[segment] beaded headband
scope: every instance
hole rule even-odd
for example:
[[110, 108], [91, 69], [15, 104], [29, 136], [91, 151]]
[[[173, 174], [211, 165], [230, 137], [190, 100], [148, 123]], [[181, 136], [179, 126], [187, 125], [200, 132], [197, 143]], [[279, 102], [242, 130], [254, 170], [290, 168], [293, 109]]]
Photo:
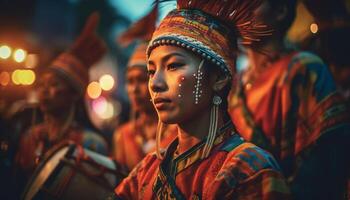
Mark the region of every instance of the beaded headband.
[[[147, 49], [147, 56], [149, 56], [152, 50], [157, 47], [163, 45], [173, 45], [185, 48], [197, 54], [207, 60], [220, 67], [223, 71], [231, 76], [233, 74], [234, 64], [233, 62], [236, 55], [234, 49], [228, 44], [228, 40], [222, 35], [220, 31], [228, 32], [228, 30], [219, 23], [209, 16], [202, 12], [197, 10], [174, 10], [168, 14], [168, 15], [161, 23], [156, 31], [154, 32], [153, 37]], [[221, 52], [223, 53], [216, 53]]]
[[171, 11], [163, 20], [154, 33], [147, 49], [147, 56], [149, 57], [152, 50], [161, 45], [175, 45], [189, 50], [218, 66], [221, 70], [231, 78], [235, 73], [235, 61], [237, 54], [237, 40], [240, 36], [243, 45], [250, 45], [255, 41], [259, 41], [261, 36], [271, 35], [272, 31], [265, 25], [257, 22], [253, 13], [261, 4], [261, 0], [240, 1], [238, 0], [207, 0], [209, 1], [194, 0], [190, 1], [178, 0], [177, 2], [178, 6], [176, 10]]

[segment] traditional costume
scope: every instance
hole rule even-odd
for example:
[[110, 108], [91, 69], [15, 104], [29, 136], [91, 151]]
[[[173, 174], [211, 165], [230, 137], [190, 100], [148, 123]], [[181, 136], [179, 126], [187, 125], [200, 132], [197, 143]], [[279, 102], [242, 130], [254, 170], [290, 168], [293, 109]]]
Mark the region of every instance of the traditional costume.
[[[69, 83], [79, 95], [78, 103], [74, 102], [66, 102], [70, 104], [80, 104], [78, 109], [84, 113], [85, 121], [80, 123], [91, 123], [87, 117], [87, 114], [84, 105], [84, 99], [85, 90], [89, 82], [89, 75], [88, 73], [89, 67], [101, 58], [105, 52], [105, 46], [101, 39], [94, 33], [99, 18], [96, 12], [89, 19], [84, 30], [69, 50], [59, 55], [47, 69], [48, 73], [53, 73]], [[50, 128], [47, 123], [44, 123], [37, 125], [24, 134], [21, 140], [19, 151], [16, 157], [17, 161], [22, 168], [29, 172], [31, 172], [36, 164], [37, 160], [43, 157], [46, 151], [53, 146], [70, 141], [83, 145], [84, 147], [106, 155], [108, 152], [107, 144], [104, 139], [93, 130], [93, 125], [89, 128], [85, 127], [74, 119], [75, 111], [74, 109], [67, 118], [65, 124], [61, 128], [56, 135], [50, 134]]]
[[[222, 101], [219, 96], [214, 96], [211, 110], [209, 132], [206, 138], [181, 154], [178, 151], [178, 139], [174, 140], [165, 152], [160, 152], [147, 155], [143, 160], [115, 190], [114, 198], [119, 199], [258, 199], [289, 199], [289, 190], [280, 172], [277, 164], [271, 155], [253, 144], [245, 142], [235, 130], [231, 121], [226, 122], [221, 128], [217, 128], [218, 108]], [[154, 49], [162, 45], [172, 45], [186, 49], [210, 63], [212, 67], [217, 67], [227, 76], [231, 78], [234, 74], [234, 63], [237, 51], [236, 34], [240, 33], [244, 38], [243, 43], [249, 43], [253, 39], [265, 33], [265, 27], [255, 23], [252, 12], [258, 5], [260, 1], [183, 1], [179, 0], [177, 9], [169, 13], [156, 30], [148, 47], [147, 56]], [[200, 98], [200, 84], [196, 84], [196, 89], [193, 93], [196, 99], [195, 104]], [[202, 75], [198, 72], [197, 77]]]
[[[334, 193], [343, 194], [345, 187], [346, 172], [349, 165], [348, 157], [345, 152], [349, 152], [349, 136], [348, 131], [350, 127], [348, 111], [343, 99], [337, 91], [332, 77], [327, 67], [316, 55], [306, 52], [292, 52], [276, 60], [262, 73], [256, 78], [252, 80], [245, 79], [245, 74], [249, 74], [249, 69], [242, 75], [239, 83], [231, 95], [229, 102], [229, 111], [233, 121], [243, 138], [271, 152], [279, 163], [292, 188], [294, 195], [301, 199], [328, 198], [323, 195], [316, 197], [311, 195], [322, 194], [318, 191], [324, 191], [334, 197]], [[334, 185], [334, 191], [329, 185]]]

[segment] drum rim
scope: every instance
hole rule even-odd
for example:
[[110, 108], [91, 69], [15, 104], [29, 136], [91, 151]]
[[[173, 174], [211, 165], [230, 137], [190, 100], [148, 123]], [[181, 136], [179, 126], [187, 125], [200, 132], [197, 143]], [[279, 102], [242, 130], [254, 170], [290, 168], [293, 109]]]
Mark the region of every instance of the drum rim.
[[[64, 155], [66, 156], [72, 153], [73, 153], [74, 148], [77, 146], [74, 142], [70, 141], [68, 141], [56, 145], [51, 148], [44, 154], [44, 158], [39, 164], [34, 171], [26, 185], [24, 191], [21, 196], [22, 196], [21, 199], [25, 199], [25, 198], [29, 191], [33, 183], [36, 179], [49, 160], [59, 151], [65, 147], [68, 147], [67, 153]], [[44, 185], [45, 183], [48, 180], [45, 180]]]

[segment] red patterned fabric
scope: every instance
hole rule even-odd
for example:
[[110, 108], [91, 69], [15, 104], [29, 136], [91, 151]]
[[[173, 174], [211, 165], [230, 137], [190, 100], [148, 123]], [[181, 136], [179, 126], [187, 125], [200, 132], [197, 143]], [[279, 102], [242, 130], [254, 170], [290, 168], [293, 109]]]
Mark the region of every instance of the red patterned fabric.
[[92, 150], [105, 155], [108, 153], [108, 149], [107, 144], [102, 137], [95, 133], [90, 131], [84, 130], [78, 126], [71, 126], [61, 135], [57, 137], [53, 137], [49, 136], [48, 131], [48, 127], [43, 124], [34, 127], [24, 134], [22, 138], [21, 138], [19, 150], [16, 156], [16, 161], [19, 165], [19, 166], [30, 174], [37, 164], [37, 159], [43, 158], [46, 152], [52, 147], [56, 145], [62, 144], [69, 141], [73, 141], [77, 144], [81, 144], [85, 148]]
[[342, 194], [344, 186], [343, 181], [349, 176], [350, 162], [345, 152], [349, 152], [349, 146], [350, 136], [348, 131], [350, 126], [349, 111], [344, 100], [337, 91], [332, 77], [328, 69], [318, 57], [310, 53], [304, 52], [294, 52], [275, 62], [252, 82], [241, 82], [229, 98], [229, 112], [237, 129], [245, 139], [271, 152], [280, 164], [285, 175], [293, 186], [295, 195], [305, 199], [338, 199]]
[[285, 181], [279, 171], [279, 167], [274, 160], [268, 153], [252, 144], [244, 142], [238, 135], [232, 132], [232, 126], [226, 126], [217, 137], [215, 141], [215, 146], [210, 155], [207, 159], [202, 160], [200, 156], [203, 150], [204, 142], [203, 141], [177, 157], [172, 156], [176, 150], [178, 141], [176, 140], [170, 145], [163, 160], [158, 159], [155, 154], [149, 154], [143, 160], [115, 190], [116, 199], [141, 199], [145, 200], [154, 199], [239, 199], [290, 199], [289, 190]]

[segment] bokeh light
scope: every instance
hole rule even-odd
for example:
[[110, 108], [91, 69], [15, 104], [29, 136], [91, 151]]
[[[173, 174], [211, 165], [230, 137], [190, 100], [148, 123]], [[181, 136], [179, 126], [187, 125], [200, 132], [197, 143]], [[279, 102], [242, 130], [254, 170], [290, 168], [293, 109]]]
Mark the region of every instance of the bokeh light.
[[102, 117], [100, 118], [104, 119], [108, 119], [112, 118], [115, 114], [114, 110], [114, 106], [112, 102], [107, 102], [107, 107], [106, 112], [102, 113], [104, 114], [100, 116]]
[[28, 68], [35, 68], [37, 66], [38, 62], [38, 55], [34, 54], [28, 54], [28, 55], [25, 61], [25, 66]]
[[318, 25], [316, 23], [312, 23], [310, 26], [310, 31], [314, 34], [316, 34], [318, 31]]
[[19, 63], [24, 61], [26, 58], [27, 52], [25, 50], [21, 49], [17, 49], [17, 51], [16, 49], [13, 55], [14, 60]]
[[9, 46], [5, 45], [4, 45], [0, 47], [0, 58], [5, 59], [9, 58], [11, 54], [11, 48]]
[[104, 120], [109, 119], [115, 116], [115, 108], [113, 103], [109, 101], [105, 98], [102, 96], [100, 96], [100, 97], [92, 101], [92, 107], [93, 111], [97, 114], [98, 117]]
[[0, 75], [0, 85], [4, 86], [8, 85], [8, 84], [10, 80], [10, 75], [9, 73], [4, 71], [5, 72], [1, 72]]
[[12, 82], [16, 85], [22, 84], [20, 82], [20, 80], [19, 75], [21, 70], [17, 70], [13, 71], [11, 76]]
[[24, 85], [30, 85], [34, 83], [36, 76], [35, 78], [35, 73], [31, 70], [22, 70], [21, 73], [20, 78], [20, 82]]
[[100, 87], [104, 90], [107, 91], [111, 90], [113, 87], [115, 82], [113, 77], [111, 75], [107, 74], [106, 74], [102, 76], [101, 76], [99, 80]]
[[16, 85], [30, 85], [34, 83], [36, 78], [34, 71], [30, 70], [18, 70], [20, 69], [13, 71], [11, 78], [12, 78], [12, 82]]
[[102, 91], [100, 86], [98, 82], [94, 81], [90, 83], [87, 88], [87, 93], [89, 97], [93, 99], [97, 99], [101, 94]]
[[92, 101], [92, 107], [95, 113], [96, 113], [100, 116], [104, 114], [106, 112], [107, 108], [107, 102], [105, 98], [101, 96], [101, 97], [98, 98]]

